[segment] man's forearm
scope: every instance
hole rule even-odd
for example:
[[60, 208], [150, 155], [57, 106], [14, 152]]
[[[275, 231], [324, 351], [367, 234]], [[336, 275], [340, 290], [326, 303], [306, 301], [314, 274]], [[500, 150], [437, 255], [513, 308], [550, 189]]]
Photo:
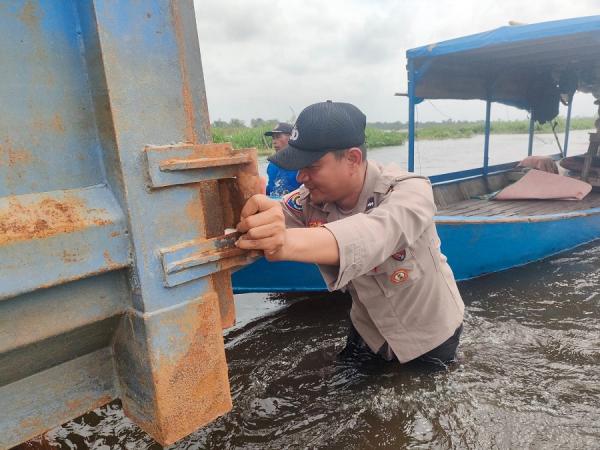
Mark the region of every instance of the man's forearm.
[[282, 250], [281, 259], [285, 260], [328, 265], [339, 265], [339, 251], [337, 242], [333, 234], [326, 227], [317, 227], [313, 228], [291, 228], [286, 230], [286, 237], [283, 252]]

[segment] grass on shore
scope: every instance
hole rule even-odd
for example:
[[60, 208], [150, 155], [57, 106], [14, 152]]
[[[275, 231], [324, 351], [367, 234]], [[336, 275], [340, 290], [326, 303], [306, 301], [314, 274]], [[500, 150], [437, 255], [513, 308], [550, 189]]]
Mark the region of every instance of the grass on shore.
[[[243, 127], [212, 127], [213, 143], [231, 142], [234, 148], [245, 148], [254, 147], [258, 149], [260, 155], [271, 155], [270, 138], [264, 138], [264, 133], [272, 127], [266, 126], [253, 128]], [[467, 138], [484, 133], [485, 124], [482, 120], [473, 122], [449, 122], [437, 124], [429, 124], [421, 128], [417, 123], [416, 140], [437, 140], [463, 138]], [[388, 131], [366, 126], [366, 138], [367, 144], [370, 148], [401, 145], [407, 140], [407, 131]], [[529, 121], [524, 120], [516, 121], [500, 121], [492, 122], [491, 129], [491, 134], [527, 134], [529, 130]], [[571, 130], [582, 130], [594, 128], [595, 118], [581, 118], [577, 117], [571, 119]], [[552, 133], [551, 124], [547, 123], [543, 125], [536, 124], [535, 133]], [[565, 128], [565, 118], [558, 117], [556, 131], [563, 132]]]

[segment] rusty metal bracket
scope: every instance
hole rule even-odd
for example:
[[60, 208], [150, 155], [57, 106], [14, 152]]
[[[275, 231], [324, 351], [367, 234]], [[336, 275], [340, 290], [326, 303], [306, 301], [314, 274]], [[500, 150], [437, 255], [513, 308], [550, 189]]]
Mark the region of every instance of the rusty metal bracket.
[[235, 247], [235, 241], [239, 238], [239, 233], [233, 232], [215, 238], [192, 241], [159, 250], [160, 257], [164, 274], [164, 286], [172, 287], [234, 267], [242, 265], [250, 261], [247, 252]]
[[256, 164], [256, 149], [246, 149], [234, 150], [229, 143], [221, 144], [181, 144], [162, 146], [146, 146], [144, 150], [146, 157], [150, 188], [154, 188], [193, 183], [203, 181], [237, 177], [242, 166]]

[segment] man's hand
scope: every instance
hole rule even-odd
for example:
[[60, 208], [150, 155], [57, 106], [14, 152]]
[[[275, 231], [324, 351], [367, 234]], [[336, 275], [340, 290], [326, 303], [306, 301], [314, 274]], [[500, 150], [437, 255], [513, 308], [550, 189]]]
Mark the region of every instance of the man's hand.
[[273, 261], [284, 259], [284, 247], [286, 239], [286, 229], [284, 216], [280, 202], [259, 194], [251, 197], [244, 206], [241, 212], [241, 218], [240, 222], [237, 226], [237, 230], [243, 234], [236, 243], [237, 247], [248, 250], [262, 250], [268, 260]]

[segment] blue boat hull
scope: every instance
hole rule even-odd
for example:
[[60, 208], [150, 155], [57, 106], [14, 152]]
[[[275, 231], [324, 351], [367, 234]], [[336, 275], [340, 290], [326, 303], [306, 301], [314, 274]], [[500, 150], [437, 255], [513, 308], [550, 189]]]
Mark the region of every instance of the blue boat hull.
[[[446, 255], [457, 280], [468, 279], [532, 262], [600, 238], [600, 208], [571, 213], [517, 218], [487, 217], [436, 217], [437, 229], [442, 242], [442, 251]], [[235, 293], [261, 292], [273, 292], [324, 291], [326, 287], [316, 265], [291, 262], [270, 263], [263, 258], [233, 274], [232, 280]]]

